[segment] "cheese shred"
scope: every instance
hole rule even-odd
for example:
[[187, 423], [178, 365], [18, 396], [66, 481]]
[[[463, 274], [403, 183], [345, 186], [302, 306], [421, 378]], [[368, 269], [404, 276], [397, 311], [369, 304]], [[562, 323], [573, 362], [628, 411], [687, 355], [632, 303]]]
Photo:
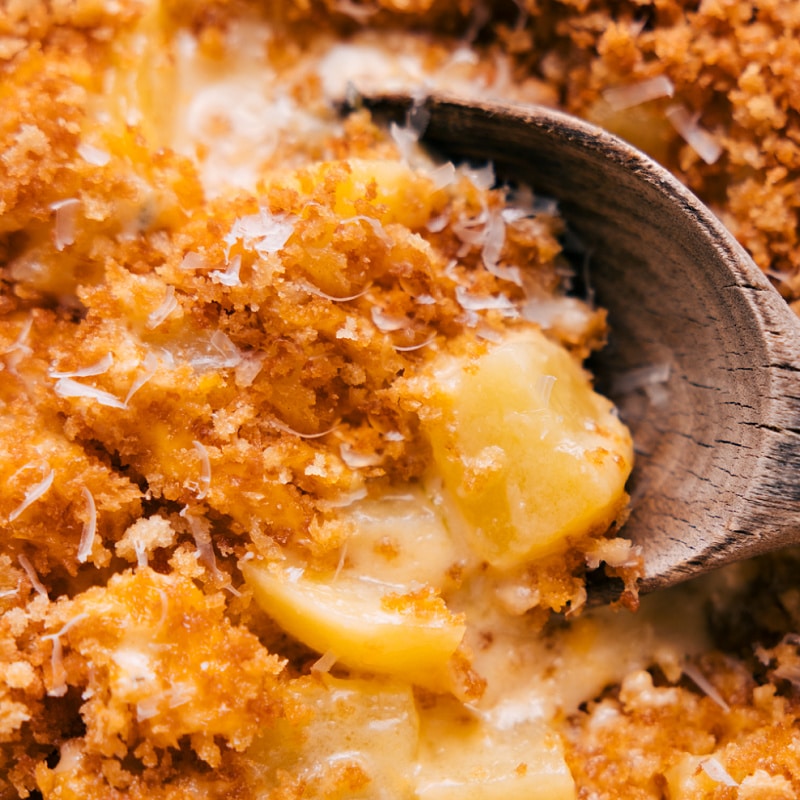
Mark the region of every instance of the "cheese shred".
[[40, 597], [48, 598], [48, 594], [47, 591], [39, 579], [35, 569], [29, 559], [25, 555], [21, 554], [18, 557], [18, 561], [27, 575], [33, 589]]
[[51, 488], [56, 473], [48, 467], [48, 471], [44, 478], [33, 486], [27, 491], [23, 500], [8, 516], [8, 521], [12, 522], [18, 518], [25, 510], [38, 500]]
[[60, 630], [52, 634], [43, 635], [41, 639], [52, 642], [51, 661], [51, 687], [47, 692], [48, 696], [55, 697], [63, 697], [67, 691], [67, 673], [63, 663], [63, 650], [60, 638], [79, 622], [87, 617], [87, 613], [80, 613], [67, 622]]
[[82, 494], [86, 504], [88, 519], [84, 524], [77, 554], [77, 560], [81, 563], [85, 563], [91, 554], [96, 532], [97, 513], [94, 499], [90, 491], [86, 487], [82, 487]]

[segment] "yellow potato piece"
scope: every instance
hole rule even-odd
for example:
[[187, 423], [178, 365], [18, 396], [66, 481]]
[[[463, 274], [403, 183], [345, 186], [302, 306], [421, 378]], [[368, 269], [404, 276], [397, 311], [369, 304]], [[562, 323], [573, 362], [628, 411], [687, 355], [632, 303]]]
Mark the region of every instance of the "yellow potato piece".
[[418, 800], [576, 800], [574, 782], [565, 760], [560, 739], [543, 721], [525, 721], [507, 725], [493, 725], [467, 709], [441, 697], [433, 709], [426, 709], [420, 713], [420, 765], [417, 792]]
[[317, 680], [294, 684], [291, 693], [300, 704], [314, 709], [313, 717], [294, 723], [281, 718], [248, 748], [247, 757], [267, 769], [265, 791], [278, 781], [279, 773], [288, 770], [301, 777], [308, 787], [309, 796], [330, 796], [325, 790], [341, 768], [353, 764], [362, 772], [367, 781], [363, 787], [348, 789], [347, 798], [371, 800], [414, 800], [413, 768], [418, 747], [418, 718], [411, 686], [376, 680], [340, 679], [324, 674]]
[[433, 674], [442, 675], [448, 662], [463, 638], [465, 626], [461, 617], [451, 614], [442, 600], [429, 594], [403, 594], [403, 589], [373, 580], [331, 575], [325, 580], [309, 577], [300, 569], [284, 569], [277, 565], [245, 563], [242, 570], [260, 606], [287, 632], [321, 654], [333, 653], [337, 662], [358, 670], [406, 677], [423, 682]]
[[568, 352], [534, 329], [512, 335], [474, 360], [446, 357], [433, 365], [435, 391], [427, 400], [442, 409], [442, 414], [427, 425], [436, 464], [466, 521], [465, 534], [475, 554], [498, 568], [509, 568], [564, 548], [567, 538], [605, 531], [627, 499], [623, 488], [632, 466], [632, 444], [629, 432], [613, 412], [612, 403], [594, 392], [585, 373]]
[[436, 190], [431, 180], [423, 174], [412, 170], [406, 163], [352, 158], [347, 161], [350, 173], [349, 179], [339, 184], [336, 189], [335, 211], [341, 218], [359, 213], [359, 204], [366, 197], [372, 196], [371, 205], [382, 212], [377, 215], [383, 224], [400, 223], [412, 229], [422, 228], [441, 207], [446, 196], [444, 192]]

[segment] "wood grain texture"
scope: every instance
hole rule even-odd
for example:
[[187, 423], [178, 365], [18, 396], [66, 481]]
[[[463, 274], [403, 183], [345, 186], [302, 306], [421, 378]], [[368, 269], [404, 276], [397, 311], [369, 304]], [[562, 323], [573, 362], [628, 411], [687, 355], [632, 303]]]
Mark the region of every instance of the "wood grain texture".
[[[602, 390], [612, 396], [633, 432], [638, 460], [629, 486], [634, 506], [625, 532], [643, 548], [646, 567], [640, 590], [647, 592], [728, 563], [800, 540], [800, 322], [717, 218], [665, 170], [620, 139], [571, 117], [541, 107], [462, 103], [453, 98], [427, 98], [430, 117], [423, 139], [448, 157], [493, 162], [499, 177], [530, 184], [537, 193], [557, 198], [565, 219], [591, 251], [591, 283], [599, 303], [608, 309], [612, 333], [608, 348], [592, 364]], [[616, 392], [637, 369], [669, 364], [669, 380], [662, 386]], [[375, 109], [401, 118], [408, 99], [387, 98], [369, 102]]]

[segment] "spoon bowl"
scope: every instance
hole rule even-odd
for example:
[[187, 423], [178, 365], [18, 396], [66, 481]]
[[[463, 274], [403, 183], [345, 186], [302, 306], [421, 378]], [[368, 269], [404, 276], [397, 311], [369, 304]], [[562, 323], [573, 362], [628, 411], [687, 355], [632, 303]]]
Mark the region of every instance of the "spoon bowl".
[[[529, 184], [537, 194], [557, 198], [561, 213], [588, 250], [591, 288], [599, 304], [609, 310], [610, 344], [591, 363], [599, 388], [615, 401], [634, 438], [636, 461], [630, 484], [631, 514], [623, 533], [641, 547], [645, 563], [640, 592], [663, 588], [729, 563], [800, 542], [800, 322], [719, 219], [668, 172], [628, 143], [579, 119], [542, 107], [467, 101], [440, 96], [413, 102], [415, 113], [427, 119], [422, 141], [451, 159], [493, 163], [498, 179]], [[383, 97], [367, 101], [374, 113], [400, 119], [413, 106], [409, 97]], [[611, 580], [594, 579], [588, 588], [595, 602], [615, 596]]]

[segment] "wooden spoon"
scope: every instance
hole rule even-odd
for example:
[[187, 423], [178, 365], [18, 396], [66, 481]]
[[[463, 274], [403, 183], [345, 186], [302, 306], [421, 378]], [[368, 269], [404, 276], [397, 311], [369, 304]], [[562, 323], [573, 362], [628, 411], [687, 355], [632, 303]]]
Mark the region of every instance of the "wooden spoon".
[[[590, 251], [591, 287], [599, 304], [609, 310], [610, 344], [591, 364], [601, 390], [614, 399], [633, 433], [637, 458], [630, 484], [632, 512], [623, 533], [642, 547], [645, 565], [640, 591], [649, 593], [733, 562], [800, 542], [800, 322], [716, 216], [670, 174], [638, 150], [610, 134], [580, 120], [545, 108], [428, 97], [421, 107], [426, 121], [423, 140], [449, 158], [493, 163], [499, 178], [529, 184], [537, 193], [557, 198], [563, 216]], [[412, 103], [408, 97], [386, 97], [366, 101], [374, 112], [402, 119]], [[602, 580], [589, 587], [596, 600], [614, 595], [610, 581]]]

